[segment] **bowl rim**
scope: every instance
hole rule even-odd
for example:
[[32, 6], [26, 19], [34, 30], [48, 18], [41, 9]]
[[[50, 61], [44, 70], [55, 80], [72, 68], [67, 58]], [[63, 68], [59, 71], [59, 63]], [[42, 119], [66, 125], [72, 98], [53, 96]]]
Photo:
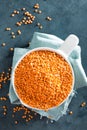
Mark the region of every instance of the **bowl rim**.
[[45, 109], [36, 108], [28, 105], [22, 101], [17, 92], [15, 87], [14, 80], [15, 69], [16, 69], [18, 65], [25, 56], [35, 51], [46, 50], [57, 53], [58, 54], [62, 56], [67, 62], [70, 66], [72, 73], [73, 78], [72, 87], [70, 92], [67, 96], [60, 104], [55, 106], [48, 109], [49, 110], [56, 108], [62, 105], [69, 97], [73, 91], [74, 87], [75, 79], [74, 72], [71, 64], [69, 60], [68, 59], [67, 55], [65, 53], [58, 49], [58, 50], [52, 48], [46, 47], [38, 47], [33, 49], [32, 49], [25, 53], [17, 62], [12, 71], [11, 80], [13, 88], [13, 89], [21, 104], [25, 105], [24, 106], [33, 110], [44, 110], [45, 112]]

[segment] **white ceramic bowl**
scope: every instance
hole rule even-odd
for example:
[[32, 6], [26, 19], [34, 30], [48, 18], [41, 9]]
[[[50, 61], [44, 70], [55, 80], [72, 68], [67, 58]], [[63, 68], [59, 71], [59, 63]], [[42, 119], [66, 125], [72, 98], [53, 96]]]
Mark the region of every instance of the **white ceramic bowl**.
[[[65, 100], [63, 100], [63, 101], [59, 106], [61, 105], [61, 104], [65, 102], [72, 92], [73, 90], [75, 80], [74, 75], [73, 69], [70, 62], [69, 62], [68, 58], [69, 54], [73, 51], [74, 47], [78, 44], [79, 40], [78, 39], [75, 35], [70, 35], [65, 41], [65, 42], [58, 50], [46, 47], [41, 47], [33, 49], [29, 51], [20, 58], [20, 59], [16, 64], [13, 70], [12, 77], [12, 82], [13, 88], [15, 92], [15, 93], [20, 101], [21, 103], [22, 104], [27, 107], [35, 110], [40, 110], [42, 109], [34, 108], [32, 107], [23, 102], [20, 98], [16, 90], [14, 82], [14, 77], [15, 71], [18, 65], [24, 57], [28, 54], [29, 54], [34, 51], [44, 50], [48, 50], [49, 51], [54, 52], [60, 55], [66, 60], [70, 67], [71, 68], [73, 80], [71, 92], [70, 92]], [[51, 108], [50, 109], [57, 107], [59, 107], [57, 106], [55, 106]]]

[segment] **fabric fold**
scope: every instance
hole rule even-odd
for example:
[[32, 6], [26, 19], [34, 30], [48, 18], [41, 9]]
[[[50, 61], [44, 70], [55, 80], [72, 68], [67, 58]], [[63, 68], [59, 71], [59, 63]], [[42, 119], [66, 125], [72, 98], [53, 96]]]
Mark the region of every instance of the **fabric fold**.
[[[66, 112], [71, 101], [73, 96], [74, 96], [76, 89], [80, 88], [84, 86], [87, 86], [87, 78], [84, 70], [82, 65], [81, 58], [81, 47], [79, 46], [77, 46], [73, 51], [68, 58], [72, 66], [74, 71], [75, 79], [74, 89], [71, 94], [66, 100], [66, 101], [59, 106], [49, 110], [47, 112], [40, 110], [36, 110], [32, 109], [35, 111], [41, 115], [41, 116], [45, 116], [52, 119], [53, 120], [57, 121], [59, 118], [65, 114], [66, 114]], [[35, 32], [32, 39], [30, 46], [27, 48], [15, 48], [14, 53], [13, 59], [13, 63], [12, 67], [14, 68], [18, 60], [26, 53], [30, 50], [38, 47], [48, 47], [52, 48], [57, 49], [62, 45], [64, 41], [61, 39], [53, 35], [42, 33]], [[9, 96], [11, 103], [16, 104], [20, 104], [20, 102], [15, 93], [12, 85], [12, 81], [11, 79], [9, 90]]]

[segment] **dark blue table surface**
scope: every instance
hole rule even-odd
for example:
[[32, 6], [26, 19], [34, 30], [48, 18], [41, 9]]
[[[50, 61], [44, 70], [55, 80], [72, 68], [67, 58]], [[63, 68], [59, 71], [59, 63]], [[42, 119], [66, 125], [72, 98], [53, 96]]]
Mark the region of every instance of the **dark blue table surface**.
[[[26, 47], [28, 46], [28, 42], [31, 41], [34, 32], [36, 31], [45, 33], [49, 33], [61, 37], [59, 38], [65, 39], [69, 34], [73, 33], [77, 35], [79, 37], [80, 41], [80, 45], [82, 50], [81, 53], [82, 60], [82, 64], [87, 75], [87, 51], [86, 53], [87, 44], [87, 0], [35, 0], [0, 0], [0, 68], [0, 72], [4, 71], [7, 72], [9, 67], [13, 64], [12, 63], [13, 52], [10, 51], [9, 48], [14, 47], [12, 48], [19, 47]], [[58, 122], [50, 123], [46, 124], [46, 118], [44, 118], [40, 120], [38, 115], [28, 123], [21, 121], [19, 113], [15, 118], [17, 119], [12, 119], [12, 108], [15, 106], [10, 104], [9, 98], [7, 101], [0, 101], [0, 126], [0, 130], [22, 130], [26, 129], [27, 130], [41, 130], [39, 129], [46, 130], [87, 130], [87, 106], [83, 107], [84, 108], [80, 107], [81, 102], [85, 101], [86, 103], [87, 101], [87, 87], [85, 86], [77, 90], [77, 93], [70, 104], [69, 109], [73, 111], [72, 115], [67, 114], [61, 118]], [[36, 16], [35, 21], [30, 25], [23, 25], [19, 27], [18, 27], [14, 24], [21, 19], [23, 17], [21, 9], [24, 7], [34, 15]], [[6, 96], [9, 90], [9, 82], [7, 82], [0, 91], [0, 97], [2, 96]], [[40, 10], [43, 12], [40, 14], [34, 13], [33, 5], [37, 3], [41, 4], [40, 5]], [[5, 31], [6, 26], [7, 27], [11, 27], [12, 31], [16, 34], [16, 38], [12, 40], [10, 33], [11, 31]], [[21, 14], [14, 16], [16, 17], [10, 17], [11, 13], [16, 9], [19, 10]], [[7, 110], [7, 115], [5, 116], [3, 115], [3, 111], [1, 108], [4, 105], [6, 105], [8, 109]], [[40, 29], [36, 26], [37, 22], [40, 22], [44, 28]], [[19, 29], [23, 32], [22, 33], [19, 37], [16, 33], [18, 29]], [[44, 19], [48, 16], [52, 17], [52, 21], [48, 21]], [[19, 118], [19, 122], [16, 126], [14, 122], [14, 121]], [[6, 47], [2, 47], [1, 44], [5, 42], [6, 43]]]

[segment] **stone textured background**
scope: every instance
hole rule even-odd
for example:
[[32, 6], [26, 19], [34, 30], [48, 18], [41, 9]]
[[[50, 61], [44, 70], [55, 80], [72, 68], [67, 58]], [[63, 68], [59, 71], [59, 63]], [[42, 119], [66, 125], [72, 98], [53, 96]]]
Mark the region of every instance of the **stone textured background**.
[[[9, 51], [10, 46], [11, 47], [26, 47], [28, 46], [28, 42], [31, 41], [33, 33], [36, 31], [41, 32], [53, 34], [60, 37], [60, 38], [65, 39], [68, 35], [72, 33], [76, 34], [79, 38], [80, 39], [80, 43], [79, 43], [82, 49], [81, 56], [82, 54], [82, 63], [86, 73], [87, 75], [87, 50], [86, 52], [87, 46], [87, 0], [0, 0], [0, 72], [5, 71], [6, 73], [8, 69], [12, 64], [12, 60], [13, 52]], [[69, 109], [73, 111], [73, 115], [67, 115], [62, 117], [58, 122], [54, 122], [52, 125], [50, 122], [47, 125], [46, 122], [47, 119], [43, 118], [41, 121], [38, 116], [34, 119], [28, 123], [24, 123], [20, 121], [16, 126], [11, 116], [13, 105], [10, 104], [9, 100], [5, 101], [7, 102], [1, 102], [0, 100], [0, 130], [25, 130], [23, 129], [30, 130], [40, 130], [38, 129], [45, 130], [74, 130], [86, 130], [87, 128], [87, 106], [83, 108], [80, 107], [81, 102], [86, 101], [87, 101], [87, 85], [82, 88], [77, 90], [77, 94], [76, 95], [73, 99], [69, 107]], [[18, 21], [23, 17], [21, 12], [20, 14], [15, 16], [16, 17], [10, 17], [10, 14], [16, 9], [20, 10], [20, 9], [24, 7], [29, 11], [36, 16], [36, 18], [33, 24], [29, 25], [23, 25], [20, 27], [18, 27], [14, 24]], [[15, 39], [11, 38], [10, 32], [6, 31], [5, 30], [6, 27], [11, 27], [13, 32], [16, 32], [19, 28], [22, 32], [23, 33], [19, 36], [17, 35]], [[6, 83], [0, 91], [0, 97], [4, 96], [8, 93], [9, 87], [9, 82]], [[42, 14], [38, 14], [34, 13], [33, 5], [37, 3], [41, 4], [40, 5], [40, 10], [42, 10]], [[6, 116], [3, 116], [1, 106], [6, 104], [8, 108], [8, 112]], [[43, 29], [39, 29], [36, 25], [37, 21], [38, 22], [42, 23]], [[52, 21], [47, 21], [44, 19], [48, 16], [52, 17]], [[5, 41], [6, 45], [7, 46], [3, 47], [2, 48], [1, 44]], [[20, 120], [21, 120], [19, 116], [18, 114], [19, 121]]]

